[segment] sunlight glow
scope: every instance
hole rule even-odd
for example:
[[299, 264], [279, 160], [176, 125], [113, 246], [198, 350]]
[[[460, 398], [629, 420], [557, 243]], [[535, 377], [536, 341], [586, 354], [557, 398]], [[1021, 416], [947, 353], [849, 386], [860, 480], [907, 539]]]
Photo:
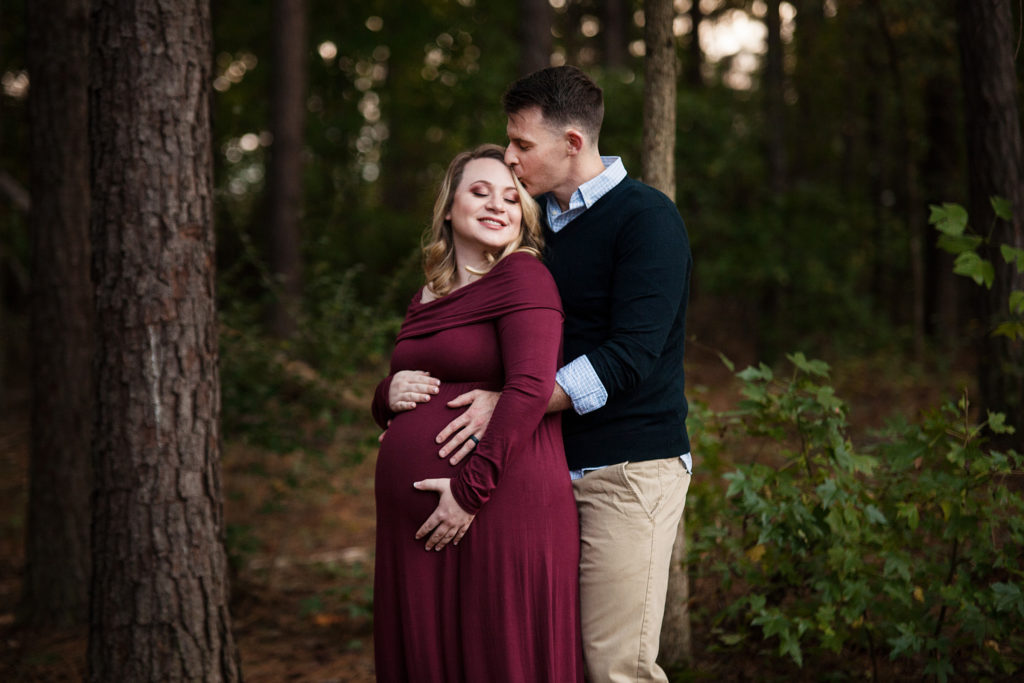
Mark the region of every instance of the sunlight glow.
[[323, 41], [318, 47], [318, 53], [323, 61], [329, 63], [336, 58], [338, 51], [336, 44], [331, 41]]
[[28, 74], [25, 70], [14, 72], [8, 71], [3, 73], [2, 80], [2, 86], [4, 94], [15, 99], [22, 99], [27, 96], [30, 82]]

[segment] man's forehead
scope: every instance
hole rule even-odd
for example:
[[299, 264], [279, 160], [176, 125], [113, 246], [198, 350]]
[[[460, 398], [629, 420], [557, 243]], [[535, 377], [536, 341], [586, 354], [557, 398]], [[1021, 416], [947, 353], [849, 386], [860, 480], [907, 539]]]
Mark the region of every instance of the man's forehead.
[[521, 111], [509, 114], [506, 127], [508, 135], [517, 139], [535, 139], [546, 136], [557, 135], [557, 131], [546, 121], [539, 107], [532, 107]]

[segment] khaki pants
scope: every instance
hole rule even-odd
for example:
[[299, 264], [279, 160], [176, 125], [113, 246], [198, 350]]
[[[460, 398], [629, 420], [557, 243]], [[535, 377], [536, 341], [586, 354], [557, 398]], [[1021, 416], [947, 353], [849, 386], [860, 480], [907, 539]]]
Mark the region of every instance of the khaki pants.
[[656, 663], [665, 604], [671, 553], [690, 480], [680, 458], [667, 459], [614, 465], [592, 472], [573, 482], [581, 529], [580, 593], [585, 668], [588, 683], [653, 681], [666, 682], [668, 677]]

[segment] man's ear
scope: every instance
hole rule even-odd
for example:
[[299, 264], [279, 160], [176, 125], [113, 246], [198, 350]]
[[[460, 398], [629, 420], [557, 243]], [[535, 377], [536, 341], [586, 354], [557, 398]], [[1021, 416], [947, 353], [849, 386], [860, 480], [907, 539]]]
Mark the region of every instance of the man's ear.
[[585, 143], [585, 139], [583, 135], [578, 129], [571, 128], [566, 131], [565, 138], [567, 147], [567, 151], [570, 156], [579, 154], [583, 150]]

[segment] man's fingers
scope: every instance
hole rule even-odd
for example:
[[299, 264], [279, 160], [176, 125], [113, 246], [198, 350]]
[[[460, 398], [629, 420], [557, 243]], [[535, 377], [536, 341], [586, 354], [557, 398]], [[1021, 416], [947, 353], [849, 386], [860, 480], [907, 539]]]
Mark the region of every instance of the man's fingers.
[[479, 390], [472, 390], [472, 391], [462, 394], [456, 397], [448, 402], [448, 407], [461, 407], [472, 404], [476, 397], [476, 395]]
[[475, 442], [467, 438], [466, 440], [455, 454], [450, 457], [450, 464], [453, 466], [457, 465], [460, 461], [472, 452], [476, 445]]

